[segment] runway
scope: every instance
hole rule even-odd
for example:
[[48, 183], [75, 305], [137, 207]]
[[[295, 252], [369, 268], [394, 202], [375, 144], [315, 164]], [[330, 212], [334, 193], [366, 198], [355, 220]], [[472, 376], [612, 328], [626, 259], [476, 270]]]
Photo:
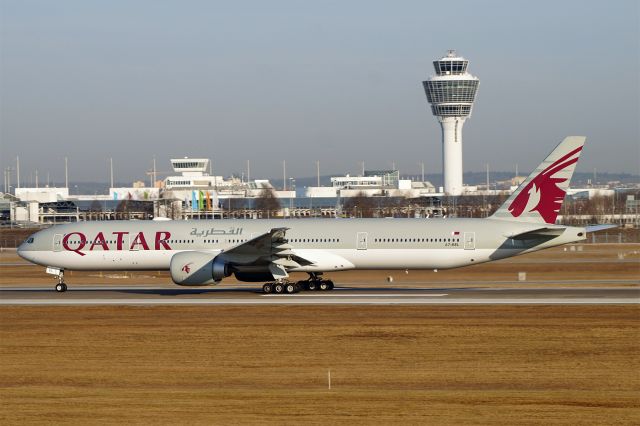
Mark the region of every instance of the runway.
[[50, 287], [35, 286], [31, 287], [9, 287], [0, 289], [0, 305], [45, 305], [49, 306], [90, 305], [286, 305], [529, 305], [640, 304], [640, 287], [597, 288], [593, 287], [517, 288], [483, 288], [473, 287], [416, 289], [408, 288], [339, 287], [330, 292], [305, 292], [289, 295], [262, 294], [257, 288], [239, 287], [193, 288], [188, 289], [153, 286], [84, 286], [72, 287], [65, 293], [57, 293]]

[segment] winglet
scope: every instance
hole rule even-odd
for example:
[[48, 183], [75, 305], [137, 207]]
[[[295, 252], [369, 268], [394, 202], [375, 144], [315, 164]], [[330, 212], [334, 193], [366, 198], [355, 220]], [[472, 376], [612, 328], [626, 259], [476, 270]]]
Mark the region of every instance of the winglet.
[[554, 224], [558, 215], [586, 138], [582, 136], [570, 136], [565, 138], [529, 176], [492, 216], [498, 219], [536, 223]]

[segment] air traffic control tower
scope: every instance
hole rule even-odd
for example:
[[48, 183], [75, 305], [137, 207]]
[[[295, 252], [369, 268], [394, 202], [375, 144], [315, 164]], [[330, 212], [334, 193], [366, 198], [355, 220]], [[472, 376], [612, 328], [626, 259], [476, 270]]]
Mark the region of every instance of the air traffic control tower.
[[463, 186], [462, 145], [462, 128], [466, 118], [470, 116], [480, 80], [467, 72], [468, 60], [456, 55], [455, 50], [449, 50], [446, 56], [433, 62], [436, 74], [423, 82], [428, 101], [431, 105], [433, 115], [437, 116], [442, 128], [444, 190], [445, 194], [453, 196], [461, 195]]

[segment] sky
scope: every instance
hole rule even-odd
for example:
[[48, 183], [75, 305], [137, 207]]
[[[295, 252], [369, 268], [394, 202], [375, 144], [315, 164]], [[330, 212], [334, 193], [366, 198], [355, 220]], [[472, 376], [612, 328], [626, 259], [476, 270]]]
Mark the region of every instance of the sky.
[[41, 184], [48, 173], [52, 181], [64, 181], [64, 156], [69, 158], [69, 178], [73, 181], [109, 181], [109, 158], [113, 158], [116, 181], [127, 182], [145, 178], [155, 156], [160, 177], [171, 171], [169, 159], [187, 156], [212, 158], [214, 174], [242, 173], [250, 159], [252, 178], [281, 177], [284, 160], [289, 177], [315, 176], [317, 160], [323, 174], [358, 173], [364, 160], [366, 169], [400, 168], [401, 174], [418, 174], [422, 162], [426, 173], [442, 172], [441, 129], [428, 106], [421, 82], [433, 74], [432, 62], [453, 49], [470, 61], [469, 71], [481, 80], [472, 116], [463, 127], [464, 171], [499, 170], [529, 172], [567, 135], [587, 135], [587, 144], [577, 171], [640, 173], [640, 6], [638, 1], [406, 1], [186, 1], [0, 0], [0, 168], [15, 167], [19, 155], [23, 186], [38, 170]]

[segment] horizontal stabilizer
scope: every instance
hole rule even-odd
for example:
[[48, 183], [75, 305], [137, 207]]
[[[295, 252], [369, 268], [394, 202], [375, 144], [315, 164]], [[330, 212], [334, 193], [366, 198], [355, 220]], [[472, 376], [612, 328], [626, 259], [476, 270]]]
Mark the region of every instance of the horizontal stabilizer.
[[549, 239], [557, 237], [561, 235], [565, 230], [565, 228], [550, 228], [545, 227], [507, 236], [510, 238], [516, 240], [520, 240], [545, 239]]
[[598, 225], [592, 225], [588, 226], [585, 228], [587, 233], [595, 232], [608, 229], [617, 228], [618, 226], [619, 225], [611, 224], [600, 224]]

